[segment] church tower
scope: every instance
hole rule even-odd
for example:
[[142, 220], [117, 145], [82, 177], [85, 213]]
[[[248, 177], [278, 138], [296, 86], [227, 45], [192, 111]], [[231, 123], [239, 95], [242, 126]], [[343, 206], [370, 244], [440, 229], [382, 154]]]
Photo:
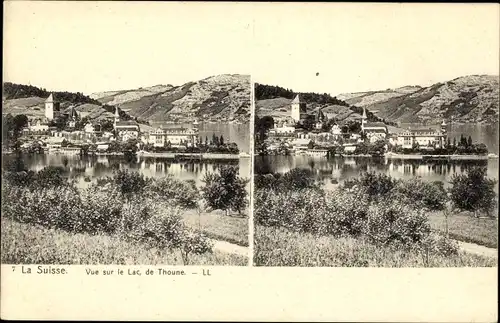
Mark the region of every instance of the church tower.
[[362, 132], [364, 132], [364, 128], [367, 121], [367, 116], [365, 107], [363, 107], [363, 112], [361, 120], [361, 128]]
[[45, 102], [45, 117], [48, 119], [46, 120], [52, 121], [54, 118], [54, 101], [53, 94], [51, 93]]
[[298, 93], [291, 103], [291, 116], [294, 121], [297, 122], [301, 120], [306, 112], [306, 103], [302, 101], [301, 102], [300, 96]]
[[118, 123], [120, 119], [118, 118], [120, 118], [119, 115], [119, 109], [117, 105], [115, 108], [114, 122], [114, 126], [116, 129], [116, 124]]

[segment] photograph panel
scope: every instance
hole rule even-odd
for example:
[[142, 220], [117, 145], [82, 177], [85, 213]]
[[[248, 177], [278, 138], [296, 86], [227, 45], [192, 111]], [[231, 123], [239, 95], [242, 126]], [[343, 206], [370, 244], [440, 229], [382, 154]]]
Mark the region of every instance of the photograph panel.
[[[249, 240], [250, 140], [251, 88], [246, 59], [242, 54], [248, 41], [247, 22], [236, 16], [220, 24], [217, 13], [218, 6], [207, 7], [176, 3], [121, 3], [22, 2], [9, 4], [9, 17], [6, 44], [2, 110], [2, 264], [223, 265], [248, 266]], [[32, 13], [34, 18], [27, 22], [22, 17]], [[207, 25], [200, 31], [196, 23]], [[172, 19], [182, 14], [186, 19]]]
[[[252, 74], [255, 81], [254, 174], [254, 265], [259, 266], [403, 267], [480, 267], [497, 266], [498, 161], [499, 63], [498, 15], [489, 14], [485, 6], [435, 6], [431, 11], [429, 7], [385, 5], [373, 11], [354, 5], [324, 5], [308, 8], [289, 6], [256, 19], [254, 28], [256, 36], [255, 68]], [[444, 29], [440, 28], [443, 15], [456, 17], [457, 23]], [[458, 17], [468, 20], [468, 26], [459, 23]], [[274, 39], [268, 30], [281, 37]], [[268, 64], [279, 59], [280, 64]]]

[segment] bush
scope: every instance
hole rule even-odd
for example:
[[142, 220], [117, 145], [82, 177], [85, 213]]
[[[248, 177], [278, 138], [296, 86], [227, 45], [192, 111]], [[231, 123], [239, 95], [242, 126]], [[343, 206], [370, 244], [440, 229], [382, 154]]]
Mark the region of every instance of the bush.
[[73, 231], [77, 224], [77, 220], [81, 218], [79, 214], [80, 210], [81, 200], [77, 191], [73, 188], [65, 186], [57, 187], [50, 187], [33, 190], [26, 187], [19, 187], [9, 187], [6, 192], [6, 196], [2, 201], [2, 215], [20, 222], [36, 224], [51, 228], [59, 228]]
[[423, 210], [411, 208], [405, 203], [398, 200], [392, 200], [392, 204], [387, 202], [375, 204], [368, 209], [366, 221], [364, 223], [363, 233], [374, 243], [384, 245], [394, 243], [407, 247], [415, 245], [422, 244], [429, 235], [431, 231], [430, 225], [428, 219]]
[[137, 172], [131, 172], [127, 170], [118, 170], [113, 177], [113, 181], [117, 186], [120, 192], [124, 195], [128, 197], [133, 194], [141, 193], [149, 181], [144, 177], [144, 175]]
[[247, 181], [238, 176], [236, 168], [229, 166], [222, 166], [219, 173], [207, 173], [202, 181], [206, 184], [202, 189], [202, 194], [208, 205], [210, 208], [225, 210], [227, 215], [229, 210], [237, 211], [239, 214], [246, 207], [248, 202], [246, 198], [247, 192], [245, 188]]
[[308, 189], [297, 192], [291, 191], [271, 191], [257, 190], [255, 196], [255, 205], [254, 218], [256, 223], [264, 226], [283, 227], [293, 231], [336, 236], [366, 236], [373, 242], [377, 244], [394, 244], [401, 245], [406, 247], [421, 244], [430, 233], [430, 227], [427, 217], [422, 210], [416, 210], [403, 201], [387, 198], [381, 199], [375, 203], [370, 203], [367, 195], [363, 191], [349, 192], [341, 190], [325, 193], [320, 190]]
[[361, 186], [369, 196], [379, 196], [384, 195], [391, 191], [396, 185], [397, 181], [390, 176], [385, 174], [369, 172], [365, 173], [360, 177], [359, 182]]
[[468, 170], [467, 174], [457, 174], [453, 176], [451, 182], [452, 186], [449, 190], [453, 204], [458, 208], [463, 210], [472, 211], [484, 210], [489, 215], [496, 205], [496, 194], [494, 188], [497, 181], [486, 178], [486, 168], [480, 167], [475, 167]]
[[67, 184], [67, 178], [65, 177], [66, 171], [63, 167], [57, 166], [47, 166], [42, 169], [36, 173], [35, 181], [37, 186], [42, 187], [58, 187]]
[[294, 168], [283, 174], [278, 173], [261, 175], [260, 174], [254, 175], [254, 179], [255, 187], [258, 189], [267, 188], [265, 189], [288, 190], [300, 190], [302, 189], [318, 187], [318, 184], [316, 183], [314, 173], [308, 169]]
[[162, 178], [158, 178], [150, 181], [144, 190], [146, 195], [159, 201], [168, 201], [184, 208], [196, 208], [199, 197], [199, 192], [195, 185], [186, 181], [181, 181], [176, 179], [172, 176], [167, 176]]
[[443, 186], [442, 182], [436, 181], [438, 182], [428, 183], [417, 178], [398, 182], [396, 188], [397, 192], [402, 194], [409, 203], [418, 204], [431, 210], [443, 210], [446, 204], [447, 198], [446, 192]]

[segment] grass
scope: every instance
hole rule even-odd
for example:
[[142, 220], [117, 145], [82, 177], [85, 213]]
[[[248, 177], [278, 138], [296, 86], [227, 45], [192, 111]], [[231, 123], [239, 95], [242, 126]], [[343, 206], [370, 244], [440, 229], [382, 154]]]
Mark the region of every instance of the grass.
[[426, 265], [425, 257], [417, 252], [412, 252], [386, 247], [379, 247], [356, 238], [343, 238], [321, 237], [310, 234], [297, 233], [281, 228], [274, 228], [257, 225], [255, 235], [255, 244], [254, 263], [258, 266], [297, 266], [304, 267], [317, 266], [340, 267], [480, 267], [490, 267], [497, 266], [497, 259], [461, 252], [457, 255], [445, 257], [433, 254], [429, 255], [428, 265]]
[[[497, 218], [475, 218], [464, 212], [459, 213], [455, 213], [448, 217], [448, 222], [450, 238], [461, 241], [473, 243], [492, 248], [497, 248], [498, 244], [498, 222]], [[429, 219], [432, 229], [442, 232], [445, 232], [446, 224], [445, 215], [441, 212], [433, 212], [429, 214]]]
[[[105, 235], [73, 234], [59, 230], [47, 229], [39, 226], [15, 222], [7, 219], [1, 219], [1, 261], [5, 264], [56, 264], [67, 265], [76, 264], [101, 265], [184, 265], [179, 250], [160, 250], [140, 244], [127, 242], [119, 239], [118, 237]], [[213, 265], [246, 266], [248, 261], [246, 257], [213, 251], [215, 252], [199, 255], [189, 255], [189, 265]]]
[[221, 240], [242, 246], [247, 247], [249, 246], [248, 228], [249, 226], [247, 217], [226, 216], [223, 211], [216, 210], [209, 213], [203, 212], [200, 217], [195, 209], [191, 209], [183, 212], [182, 217], [185, 224], [194, 229], [200, 229], [212, 239]]

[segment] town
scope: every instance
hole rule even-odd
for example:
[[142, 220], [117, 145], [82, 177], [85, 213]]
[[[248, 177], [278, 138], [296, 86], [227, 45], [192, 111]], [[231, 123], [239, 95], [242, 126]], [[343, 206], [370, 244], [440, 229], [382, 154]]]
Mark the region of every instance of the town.
[[[485, 156], [488, 152], [486, 145], [473, 143], [471, 137], [467, 138], [463, 134], [457, 144], [456, 138], [451, 139], [448, 135], [447, 130], [448, 125], [444, 118], [438, 127], [400, 129], [396, 132], [391, 132], [386, 124], [382, 122], [368, 122], [367, 111], [363, 107], [363, 115], [357, 120], [350, 120], [342, 124], [336, 120], [333, 114], [323, 112], [320, 107], [308, 113], [306, 108], [307, 103], [302, 100], [300, 94], [297, 94], [289, 106], [290, 115], [275, 120], [268, 115], [256, 120], [256, 153], [263, 155], [306, 155], [318, 157], [339, 156], [391, 156], [411, 155], [420, 159], [423, 155], [427, 156], [476, 155]], [[491, 154], [487, 157], [494, 157], [497, 155]]]
[[121, 119], [120, 107], [115, 107], [114, 120], [105, 119], [101, 120], [90, 120], [75, 110], [73, 105], [63, 111], [52, 93], [44, 102], [45, 113], [43, 117], [35, 117], [29, 118], [24, 115], [4, 115], [4, 125], [12, 124], [7, 131], [7, 136], [14, 140], [3, 149], [7, 154], [13, 150], [18, 150], [30, 153], [57, 153], [85, 155], [90, 154], [123, 154], [129, 152], [140, 154], [155, 154], [164, 157], [178, 153], [190, 155], [198, 154], [211, 154], [211, 157], [228, 158], [249, 157], [247, 153], [241, 153], [236, 143], [226, 141], [223, 136], [200, 136], [199, 124], [197, 119], [193, 119], [188, 125], [175, 123], [166, 127], [162, 126], [155, 128], [148, 125], [143, 125], [147, 130], [141, 129], [141, 124], [134, 120], [125, 120]]

